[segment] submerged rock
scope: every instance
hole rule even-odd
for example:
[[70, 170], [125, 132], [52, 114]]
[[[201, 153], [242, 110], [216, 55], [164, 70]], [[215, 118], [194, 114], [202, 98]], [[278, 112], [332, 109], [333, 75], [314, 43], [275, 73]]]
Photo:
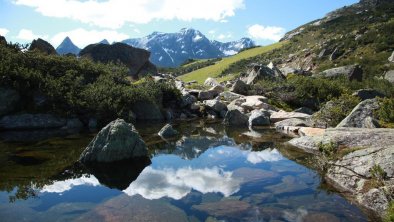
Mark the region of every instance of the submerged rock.
[[90, 143], [87, 147], [82, 153], [80, 157], [80, 161], [84, 163], [91, 162], [112, 162], [138, 157], [145, 157], [148, 155], [148, 151], [144, 142], [132, 124], [126, 122], [122, 119], [118, 119], [111, 122], [100, 131]]
[[158, 135], [162, 137], [163, 138], [169, 138], [176, 137], [174, 136], [178, 135], [178, 132], [177, 131], [173, 129], [172, 125], [168, 124], [166, 124], [158, 133]]

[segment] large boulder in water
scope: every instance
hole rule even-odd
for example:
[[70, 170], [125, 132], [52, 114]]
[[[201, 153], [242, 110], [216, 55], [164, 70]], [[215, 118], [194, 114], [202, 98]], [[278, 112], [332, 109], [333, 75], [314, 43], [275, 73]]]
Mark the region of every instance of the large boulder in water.
[[157, 71], [156, 67], [149, 61], [150, 52], [146, 50], [133, 47], [123, 43], [116, 43], [111, 45], [103, 44], [92, 44], [88, 46], [81, 50], [80, 56], [92, 59], [93, 61], [105, 63], [114, 62], [120, 62], [129, 68], [129, 72], [132, 77], [136, 78], [139, 76], [147, 75], [145, 74], [149, 73], [152, 75], [156, 75]]
[[126, 122], [122, 119], [118, 119], [113, 121], [103, 128], [94, 138], [83, 152], [80, 157], [80, 161], [83, 163], [96, 162], [114, 162], [132, 158], [145, 157], [149, 154], [146, 146], [144, 142], [132, 124]]
[[52, 55], [57, 55], [57, 53], [55, 49], [51, 44], [46, 41], [42, 39], [38, 38], [37, 40], [33, 40], [29, 48], [29, 51], [33, 51], [34, 50], [39, 51], [45, 54]]

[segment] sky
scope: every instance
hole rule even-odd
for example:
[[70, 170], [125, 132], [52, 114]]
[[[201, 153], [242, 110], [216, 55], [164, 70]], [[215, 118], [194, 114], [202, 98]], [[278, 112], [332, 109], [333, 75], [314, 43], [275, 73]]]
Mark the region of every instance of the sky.
[[225, 42], [237, 40], [243, 37], [248, 37], [252, 39], [259, 45], [267, 45], [278, 41], [285, 33], [311, 21], [324, 17], [326, 13], [345, 6], [357, 3], [359, 0], [0, 0], [0, 35], [5, 36], [8, 41], [23, 43], [29, 43], [34, 39], [41, 38], [48, 41], [56, 48], [68, 35], [78, 47], [82, 48], [89, 44], [98, 42], [106, 38], [110, 42], [121, 41], [125, 39], [143, 37], [156, 31], [169, 33], [176, 32], [183, 28], [193, 28], [199, 30], [210, 39]]

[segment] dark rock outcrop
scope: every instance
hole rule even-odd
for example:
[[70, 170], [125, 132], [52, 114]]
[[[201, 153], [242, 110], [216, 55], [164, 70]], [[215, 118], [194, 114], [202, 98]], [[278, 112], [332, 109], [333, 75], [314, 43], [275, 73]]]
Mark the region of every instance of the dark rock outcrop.
[[128, 159], [133, 158], [143, 157], [147, 157], [148, 151], [144, 142], [132, 124], [126, 122], [122, 119], [118, 119], [111, 122], [100, 131], [81, 154], [80, 159], [81, 163], [98, 162], [114, 162]]
[[365, 100], [369, 99], [373, 99], [377, 97], [384, 97], [384, 95], [378, 91], [373, 89], [359, 89], [351, 95], [359, 97], [362, 101]]
[[146, 75], [148, 73], [155, 75], [157, 74], [157, 70], [155, 66], [149, 61], [150, 54], [151, 53], [143, 49], [135, 48], [126, 44], [122, 43], [116, 43], [112, 45], [102, 44], [92, 44], [88, 46], [81, 50], [80, 56], [92, 59], [93, 61], [105, 63], [113, 62], [115, 63], [119, 62], [123, 64], [129, 68], [129, 72], [132, 77], [136, 78], [140, 76]]
[[20, 96], [18, 92], [17, 91], [13, 89], [0, 87], [0, 117], [11, 112], [15, 110], [16, 106], [20, 100]]
[[60, 128], [66, 126], [68, 120], [49, 114], [19, 114], [17, 115], [5, 116], [0, 119], [0, 129], [11, 130], [20, 130], [39, 129]]
[[224, 120], [224, 124], [230, 126], [248, 126], [248, 116], [240, 112], [239, 110], [235, 109], [236, 110], [231, 110], [226, 113]]
[[259, 110], [254, 110], [251, 112], [251, 116], [249, 118], [249, 127], [264, 126], [268, 126], [270, 125], [270, 121], [269, 114], [266, 113]]
[[247, 95], [249, 90], [250, 90], [250, 85], [247, 84], [241, 80], [237, 80], [233, 85], [230, 90], [231, 92], [243, 95]]
[[57, 53], [55, 49], [51, 44], [46, 41], [42, 39], [38, 38], [37, 40], [33, 40], [28, 50], [31, 51], [36, 50], [48, 55], [56, 55]]

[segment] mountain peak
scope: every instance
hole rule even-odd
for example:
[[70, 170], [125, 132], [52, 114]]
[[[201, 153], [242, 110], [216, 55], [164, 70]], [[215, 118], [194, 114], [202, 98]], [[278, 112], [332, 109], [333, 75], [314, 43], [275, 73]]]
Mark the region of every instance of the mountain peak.
[[78, 55], [80, 51], [80, 49], [73, 43], [71, 39], [67, 36], [62, 42], [56, 49], [57, 53], [61, 55], [67, 54], [71, 53], [72, 54]]
[[99, 44], [103, 44], [110, 45], [109, 41], [106, 39], [104, 39], [100, 41]]

